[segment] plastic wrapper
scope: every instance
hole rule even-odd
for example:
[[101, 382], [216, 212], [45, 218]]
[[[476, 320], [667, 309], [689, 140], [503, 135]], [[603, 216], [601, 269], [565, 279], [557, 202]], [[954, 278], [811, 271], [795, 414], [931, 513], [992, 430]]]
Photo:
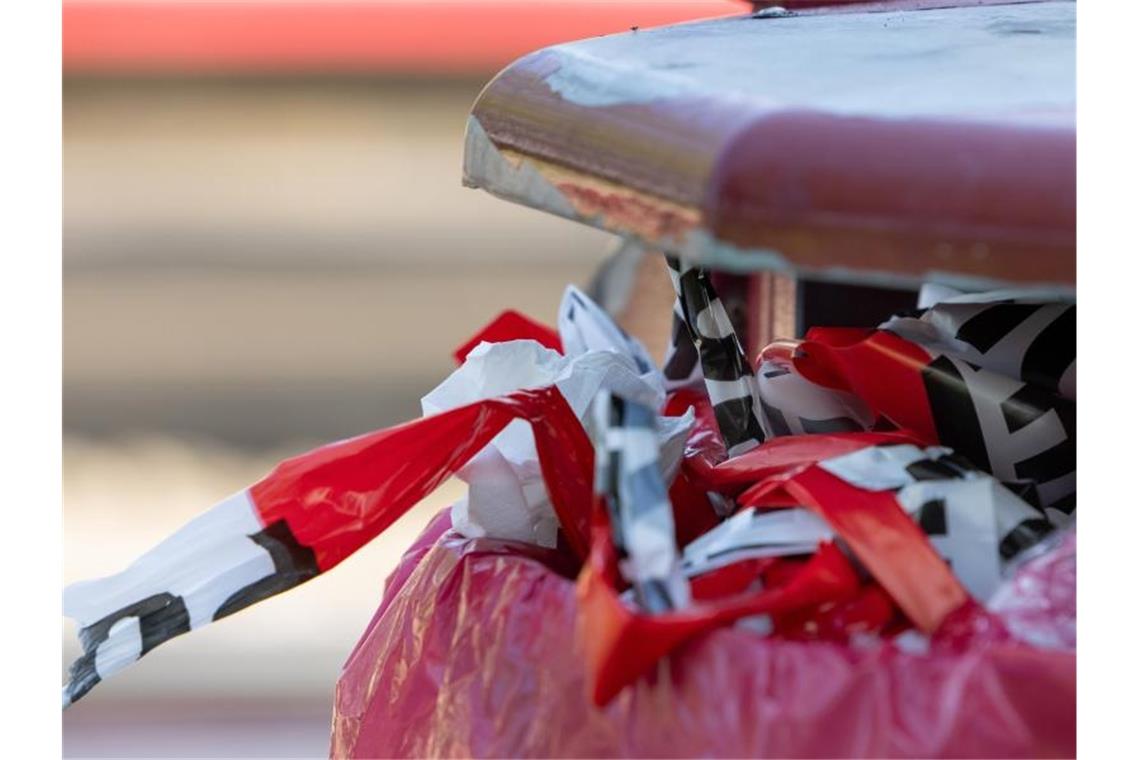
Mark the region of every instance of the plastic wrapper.
[[972, 610], [941, 634], [914, 644], [809, 642], [763, 637], [739, 627], [719, 628], [691, 641], [600, 709], [588, 697], [583, 635], [576, 635], [581, 611], [574, 581], [512, 545], [446, 534], [446, 515], [440, 515], [387, 585], [381, 606], [347, 662], [336, 691], [331, 755], [337, 757], [1070, 757], [1075, 754], [1075, 653], [1036, 649], [1010, 639], [993, 619]]
[[993, 291], [982, 294], [959, 294], [934, 303], [912, 315], [896, 315], [880, 327], [907, 339], [988, 370], [1029, 383], [1073, 401], [1076, 397], [1076, 305], [1065, 301], [1045, 300], [1024, 291]]
[[894, 426], [907, 429], [928, 443], [942, 443], [1002, 481], [1033, 482], [1042, 512], [1057, 525], [1076, 510], [1076, 406], [1070, 394], [1075, 394], [1075, 305], [1055, 302], [978, 301], [957, 300], [933, 306], [915, 317], [896, 317], [877, 330], [818, 328], [811, 330], [792, 356], [797, 371], [817, 384], [855, 394], [875, 413]]

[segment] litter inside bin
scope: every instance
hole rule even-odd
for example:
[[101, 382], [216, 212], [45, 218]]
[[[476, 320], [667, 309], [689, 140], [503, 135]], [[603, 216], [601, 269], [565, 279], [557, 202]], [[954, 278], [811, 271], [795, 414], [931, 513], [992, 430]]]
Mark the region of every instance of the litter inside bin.
[[163, 642], [329, 571], [452, 475], [468, 483], [468, 494], [426, 532], [390, 580], [381, 608], [350, 658], [338, 689], [332, 751], [339, 756], [403, 754], [1064, 754], [1071, 751], [1075, 668], [1075, 305], [1010, 293], [955, 295], [870, 329], [813, 328], [802, 341], [773, 342], [751, 362], [705, 272], [673, 260], [675, 331], [665, 370], [576, 287], [566, 291], [556, 330], [508, 311], [455, 352], [460, 366], [423, 400], [423, 418], [329, 445], [283, 462], [264, 479], [216, 505], [114, 576], [69, 586], [64, 612], [78, 621], [83, 651], [64, 689], [65, 706]]

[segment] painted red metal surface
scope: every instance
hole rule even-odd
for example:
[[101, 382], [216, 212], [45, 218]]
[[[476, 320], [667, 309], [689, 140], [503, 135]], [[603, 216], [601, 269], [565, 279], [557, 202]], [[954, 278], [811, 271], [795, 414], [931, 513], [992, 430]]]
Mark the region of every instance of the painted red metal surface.
[[683, 0], [679, 2], [576, 2], [572, 0], [498, 0], [450, 1], [382, 0], [378, 2], [137, 2], [65, 2], [63, 12], [63, 60], [65, 71], [114, 73], [264, 71], [328, 71], [448, 74], [494, 71], [533, 49], [574, 39], [685, 20], [738, 13], [745, 9], [741, 3], [724, 0]]
[[852, 265], [902, 273], [918, 273], [930, 264], [962, 274], [1008, 280], [1075, 281], [1076, 155], [1073, 131], [1062, 129], [1021, 129], [1011, 125], [925, 120], [885, 121], [803, 112], [774, 115], [754, 120], [727, 144], [706, 188], [707, 225], [718, 239], [742, 246], [779, 246], [781, 242], [814, 237], [814, 243], [800, 242], [798, 263], [811, 268]]
[[1075, 280], [1075, 5], [1064, 1], [903, 0], [863, 4], [841, 3], [798, 10], [792, 17], [721, 19], [585, 40], [524, 56], [488, 85], [471, 112], [479, 132], [469, 155], [489, 155], [479, 144], [482, 134], [515, 165], [530, 164], [567, 203], [553, 203], [538, 183], [510, 185], [513, 176], [467, 161], [466, 182], [518, 202], [551, 211], [732, 271], [768, 269], [856, 282], [909, 286], [933, 276], [971, 285], [1017, 282], [1071, 288]]

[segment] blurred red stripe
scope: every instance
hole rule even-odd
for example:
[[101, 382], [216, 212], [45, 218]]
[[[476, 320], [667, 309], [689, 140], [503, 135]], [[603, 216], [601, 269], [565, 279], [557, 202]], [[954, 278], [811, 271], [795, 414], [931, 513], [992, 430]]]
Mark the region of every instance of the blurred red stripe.
[[63, 10], [63, 64], [66, 72], [136, 73], [141, 72], [280, 71], [364, 71], [446, 73], [481, 72], [500, 68], [519, 56], [545, 46], [579, 38], [706, 17], [729, 15], [747, 11], [747, 4], [733, 0], [686, 0], [654, 2], [576, 2], [572, 0], [479, 0], [467, 2], [421, 2], [400, 0], [385, 2], [262, 2], [207, 3], [169, 2], [65, 2]]

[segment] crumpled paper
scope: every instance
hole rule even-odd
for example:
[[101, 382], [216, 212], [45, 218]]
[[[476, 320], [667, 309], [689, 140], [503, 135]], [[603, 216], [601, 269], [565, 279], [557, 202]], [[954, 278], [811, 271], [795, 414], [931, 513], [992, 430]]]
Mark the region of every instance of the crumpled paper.
[[[588, 413], [592, 400], [603, 389], [658, 411], [665, 402], [664, 379], [641, 344], [623, 333], [604, 311], [572, 285], [565, 292], [559, 316], [559, 331], [565, 355], [544, 347], [530, 339], [477, 345], [460, 367], [421, 400], [424, 416], [522, 389], [555, 385], [589, 432], [593, 424]], [[468, 494], [453, 506], [452, 519], [455, 530], [465, 536], [517, 540], [554, 548], [557, 543], [558, 524], [544, 484], [530, 427], [513, 422], [456, 474], [469, 486]], [[693, 418], [692, 410], [679, 417], [661, 417], [657, 431], [661, 467], [667, 483], [675, 476]]]

